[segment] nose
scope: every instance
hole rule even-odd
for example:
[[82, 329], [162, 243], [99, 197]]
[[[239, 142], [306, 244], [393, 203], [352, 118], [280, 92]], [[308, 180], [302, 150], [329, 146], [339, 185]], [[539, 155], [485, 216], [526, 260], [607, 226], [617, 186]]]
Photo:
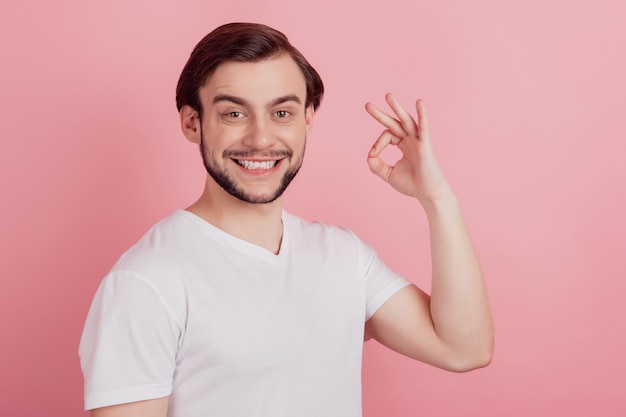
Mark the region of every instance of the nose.
[[276, 141], [276, 137], [274, 135], [269, 120], [263, 117], [254, 117], [249, 124], [248, 130], [243, 141], [245, 145], [255, 149], [265, 149], [274, 145]]

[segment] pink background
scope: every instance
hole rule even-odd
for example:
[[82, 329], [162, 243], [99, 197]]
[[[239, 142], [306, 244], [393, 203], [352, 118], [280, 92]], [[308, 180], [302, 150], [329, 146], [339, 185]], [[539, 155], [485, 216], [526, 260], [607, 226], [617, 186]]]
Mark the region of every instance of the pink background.
[[300, 3], [284, 1], [70, 1], [4, 2], [0, 8], [0, 193], [0, 416], [82, 416], [82, 379], [76, 350], [85, 316], [96, 286], [121, 253], [158, 219], [192, 202], [201, 191], [204, 175], [197, 149], [181, 137], [173, 94], [179, 72], [195, 43], [216, 25], [235, 20], [262, 21], [284, 31], [318, 69], [326, 82], [327, 94], [316, 121], [303, 170], [288, 193], [286, 208], [305, 217], [348, 226], [377, 248], [391, 266], [428, 290], [427, 224], [417, 203], [397, 194], [369, 173], [364, 157], [380, 130], [362, 108], [368, 99], [382, 106], [384, 92], [393, 91], [409, 107], [418, 96], [425, 98], [440, 162], [459, 196], [488, 281], [498, 331], [494, 363], [486, 369], [462, 375], [448, 373], [406, 359], [372, 342], [366, 344], [364, 370], [364, 416], [617, 416], [626, 414], [626, 332], [624, 327], [626, 278], [625, 116], [626, 110], [626, 7], [623, 1], [460, 1], [390, 0], [379, 2], [324, 0]]

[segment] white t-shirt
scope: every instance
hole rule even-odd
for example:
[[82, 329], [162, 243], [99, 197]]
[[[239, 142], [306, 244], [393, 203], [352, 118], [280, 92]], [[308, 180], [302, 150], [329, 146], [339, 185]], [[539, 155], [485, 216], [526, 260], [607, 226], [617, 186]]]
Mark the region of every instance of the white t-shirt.
[[372, 249], [347, 230], [306, 221], [283, 212], [283, 241], [278, 255], [221, 231], [190, 212], [180, 210], [159, 222], [134, 246], [125, 253], [103, 281], [94, 298], [84, 329], [79, 350], [85, 381], [85, 408], [90, 409], [124, 403], [170, 396], [168, 417], [228, 416], [315, 417], [328, 416], [361, 417], [361, 365], [364, 324], [389, 297], [409, 283], [385, 266]]

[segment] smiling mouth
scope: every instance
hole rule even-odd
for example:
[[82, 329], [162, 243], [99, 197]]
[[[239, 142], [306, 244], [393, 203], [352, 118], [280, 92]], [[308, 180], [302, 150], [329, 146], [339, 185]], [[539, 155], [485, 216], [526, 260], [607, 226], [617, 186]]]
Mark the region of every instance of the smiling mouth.
[[233, 159], [236, 163], [245, 168], [251, 170], [264, 170], [273, 168], [278, 162], [278, 160], [274, 160], [256, 161], [251, 160]]

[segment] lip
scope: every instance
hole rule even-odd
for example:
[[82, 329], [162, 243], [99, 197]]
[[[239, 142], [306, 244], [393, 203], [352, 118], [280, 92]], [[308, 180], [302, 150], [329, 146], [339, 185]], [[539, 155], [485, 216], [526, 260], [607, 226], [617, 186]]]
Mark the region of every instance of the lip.
[[[267, 176], [272, 174], [278, 170], [282, 164], [284, 157], [279, 159], [273, 158], [260, 158], [231, 158], [232, 162], [235, 164], [239, 171], [249, 176]], [[249, 169], [237, 162], [239, 160], [244, 160], [254, 162], [277, 161], [273, 167], [266, 169]]]
[[239, 160], [251, 161], [255, 162], [274, 161], [280, 161], [285, 158], [284, 157], [280, 158], [263, 158], [254, 157], [250, 158], [230, 158], [235, 162]]

